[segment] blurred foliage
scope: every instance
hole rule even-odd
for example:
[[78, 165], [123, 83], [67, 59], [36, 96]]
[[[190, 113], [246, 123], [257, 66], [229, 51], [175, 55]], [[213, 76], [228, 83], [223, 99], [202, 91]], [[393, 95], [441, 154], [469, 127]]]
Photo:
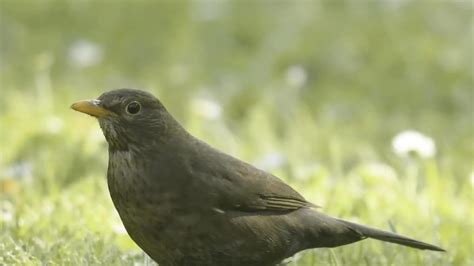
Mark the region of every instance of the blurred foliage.
[[[177, 118], [194, 134], [221, 149], [253, 163], [282, 177], [330, 214], [393, 230], [443, 246], [450, 251], [445, 254], [417, 251], [374, 241], [366, 241], [346, 247], [308, 251], [296, 256], [289, 265], [468, 265], [474, 263], [473, 250], [474, 123], [473, 102], [473, 7], [471, 1], [410, 1], [406, 0], [364, 1], [184, 1], [0, 0], [0, 201], [0, 264], [119, 265], [141, 264], [143, 260], [138, 249], [125, 234], [108, 196], [105, 181], [107, 146], [94, 120], [69, 110], [70, 103], [79, 99], [96, 97], [106, 90], [123, 87], [143, 88], [154, 92]], [[432, 137], [438, 152], [431, 158], [398, 155], [391, 150], [391, 140], [398, 132], [414, 129]]]

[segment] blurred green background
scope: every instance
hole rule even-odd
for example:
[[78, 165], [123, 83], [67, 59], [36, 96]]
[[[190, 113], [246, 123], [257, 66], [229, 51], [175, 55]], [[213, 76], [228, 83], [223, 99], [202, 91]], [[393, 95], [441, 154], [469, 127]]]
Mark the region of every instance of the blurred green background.
[[289, 265], [473, 265], [473, 195], [474, 181], [473, 6], [471, 1], [354, 0], [350, 1], [117, 1], [62, 0], [27, 1], [0, 0], [0, 188], [0, 265], [139, 265], [143, 263], [142, 253], [127, 236], [111, 203], [106, 184], [107, 147], [96, 120], [68, 109], [71, 103], [79, 99], [93, 98], [112, 88], [130, 87], [146, 89], [158, 96], [167, 107], [193, 134], [219, 148], [281, 177], [329, 214], [398, 232], [447, 248], [446, 254], [419, 251], [370, 240], [339, 248], [306, 251], [294, 257]]

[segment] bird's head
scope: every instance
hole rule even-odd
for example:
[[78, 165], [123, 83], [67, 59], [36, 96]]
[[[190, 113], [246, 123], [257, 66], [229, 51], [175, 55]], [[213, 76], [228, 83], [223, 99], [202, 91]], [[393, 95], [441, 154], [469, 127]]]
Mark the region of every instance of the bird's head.
[[150, 145], [152, 142], [159, 141], [160, 137], [165, 135], [171, 121], [174, 121], [159, 100], [149, 93], [144, 91], [132, 89], [118, 89], [106, 92], [96, 99], [79, 101], [72, 104], [71, 108], [77, 111], [88, 114], [97, 118], [102, 130], [111, 150], [127, 150], [133, 147], [139, 147], [143, 145]]

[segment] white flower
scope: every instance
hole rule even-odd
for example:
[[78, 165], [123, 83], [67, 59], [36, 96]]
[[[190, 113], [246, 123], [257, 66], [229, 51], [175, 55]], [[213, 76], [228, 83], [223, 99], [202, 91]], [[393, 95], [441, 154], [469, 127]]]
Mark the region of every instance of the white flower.
[[222, 109], [220, 105], [217, 103], [209, 99], [201, 98], [197, 98], [192, 101], [192, 106], [191, 106], [193, 113], [194, 113], [206, 119], [211, 120], [215, 120], [220, 118], [222, 113]]
[[470, 177], [470, 181], [472, 186], [474, 187], [474, 170], [472, 173], [471, 171]]
[[98, 45], [89, 41], [83, 40], [79, 40], [72, 44], [69, 50], [69, 60], [71, 64], [80, 68], [88, 67], [97, 64], [101, 62], [103, 58], [103, 53], [102, 48]]
[[433, 157], [436, 153], [436, 147], [433, 139], [417, 131], [412, 130], [408, 130], [400, 133], [395, 136], [392, 141], [392, 147], [395, 153], [400, 156], [406, 156], [411, 153], [415, 153], [424, 158], [428, 158]]
[[300, 65], [294, 65], [289, 67], [286, 73], [286, 81], [289, 86], [294, 87], [296, 88], [301, 87], [306, 83], [307, 79], [307, 73], [305, 69]]

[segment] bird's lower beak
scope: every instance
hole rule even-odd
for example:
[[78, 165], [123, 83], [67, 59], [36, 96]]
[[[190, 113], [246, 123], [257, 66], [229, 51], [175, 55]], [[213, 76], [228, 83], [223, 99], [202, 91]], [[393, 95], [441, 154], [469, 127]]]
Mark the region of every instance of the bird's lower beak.
[[109, 116], [113, 114], [112, 112], [100, 106], [100, 100], [93, 99], [91, 100], [84, 100], [73, 103], [71, 106], [72, 109], [92, 116], [100, 118]]

